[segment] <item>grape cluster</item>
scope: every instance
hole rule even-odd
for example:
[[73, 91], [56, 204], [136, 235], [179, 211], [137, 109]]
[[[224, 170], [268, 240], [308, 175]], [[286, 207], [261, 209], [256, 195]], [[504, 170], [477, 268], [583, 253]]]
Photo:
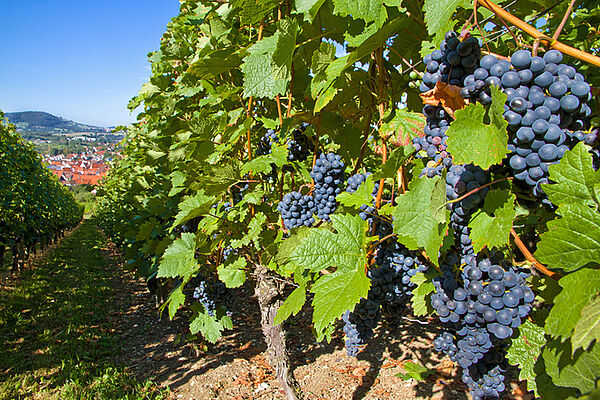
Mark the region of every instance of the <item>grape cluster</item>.
[[260, 140], [258, 146], [256, 150], [256, 156], [266, 155], [271, 153], [271, 148], [273, 144], [279, 141], [278, 137], [274, 130], [269, 129]]
[[303, 195], [299, 192], [295, 191], [286, 194], [278, 205], [277, 209], [280, 213], [286, 228], [290, 229], [301, 226], [312, 226], [316, 220], [313, 216], [318, 210], [313, 197], [309, 195]]
[[426, 117], [426, 124], [423, 137], [416, 136], [413, 140], [413, 145], [417, 152], [422, 151], [427, 157], [431, 159], [421, 173], [431, 178], [437, 175], [441, 175], [443, 170], [450, 167], [452, 163], [451, 155], [446, 151], [447, 147], [446, 142], [448, 138], [446, 132], [452, 120], [449, 114], [440, 106], [425, 105], [423, 109], [423, 113]]
[[[462, 255], [473, 254], [473, 248], [469, 233], [468, 223], [472, 214], [481, 204], [489, 190], [488, 187], [483, 187], [478, 191], [457, 202], [448, 204], [450, 212], [450, 226], [454, 232], [456, 241]], [[477, 166], [470, 164], [465, 165], [454, 165], [449, 168], [446, 178], [446, 195], [449, 200], [456, 200], [471, 191], [479, 188], [488, 183], [489, 179], [484, 170]]]
[[473, 73], [478, 65], [479, 58], [481, 54], [481, 46], [479, 40], [474, 37], [469, 37], [461, 41], [455, 31], [450, 31], [445, 34], [445, 38], [442, 41], [439, 49], [424, 57], [424, 62], [426, 65], [426, 71], [423, 75], [423, 81], [420, 86], [420, 90], [423, 92], [433, 89], [438, 81], [453, 85], [462, 86], [466, 76]]
[[337, 207], [336, 196], [342, 191], [341, 186], [344, 179], [344, 164], [340, 156], [333, 153], [322, 153], [317, 160], [310, 175], [313, 179], [315, 184], [313, 196], [316, 207], [316, 214], [320, 219], [328, 221], [329, 215], [333, 213]]
[[310, 174], [315, 183], [313, 195], [303, 195], [299, 192], [294, 191], [286, 194], [283, 199], [279, 204], [277, 208], [281, 215], [286, 228], [290, 229], [301, 226], [312, 226], [315, 222], [314, 213], [319, 218], [323, 220], [329, 220], [329, 216], [335, 211], [337, 206], [336, 197], [341, 191], [340, 187], [344, 178], [344, 164], [340, 157], [332, 153], [322, 154], [317, 160]]
[[305, 161], [310, 155], [314, 149], [314, 145], [305, 133], [306, 125], [302, 125], [297, 129], [292, 132], [292, 138], [287, 143], [289, 152], [288, 155], [288, 161]]
[[220, 281], [207, 279], [201, 276], [193, 278], [188, 285], [194, 288], [192, 296], [194, 299], [201, 303], [205, 310], [210, 316], [214, 316], [218, 307], [217, 302], [227, 297], [227, 287]]
[[[495, 254], [492, 259], [470, 254], [460, 257], [455, 253], [448, 253], [444, 262], [441, 266], [443, 272], [442, 276], [434, 279], [435, 292], [432, 296], [432, 305], [440, 317], [441, 321], [449, 324], [456, 334], [446, 332], [434, 339], [434, 346], [448, 355], [463, 368], [463, 377], [475, 398], [497, 397], [504, 389], [502, 384], [504, 377], [493, 380], [492, 376], [500, 376], [503, 371], [499, 363], [491, 364], [489, 354], [499, 353], [503, 346], [503, 340], [509, 338], [531, 311], [534, 298], [533, 292], [526, 284], [525, 279], [529, 274], [525, 271], [521, 271], [506, 261], [496, 262], [501, 259]], [[496, 368], [499, 375], [485, 375]], [[461, 264], [466, 266], [461, 270], [457, 267]]]
[[346, 311], [343, 318], [345, 324], [344, 329], [346, 336], [346, 349], [349, 356], [355, 356], [366, 346], [367, 340], [373, 336], [373, 330], [381, 319], [381, 307], [388, 311], [388, 315], [393, 318], [398, 316], [399, 310], [404, 308], [415, 284], [409, 279], [419, 272], [425, 272], [428, 268], [416, 254], [394, 240], [388, 240], [379, 245], [376, 254], [376, 267], [368, 271], [367, 275], [371, 281], [371, 287], [366, 299], [362, 299], [352, 312]]
[[[543, 57], [533, 57], [529, 51], [519, 49], [511, 57], [510, 61], [499, 59], [492, 55], [485, 55], [480, 62], [481, 66], [465, 79], [465, 86], [461, 91], [462, 96], [488, 105], [491, 101], [490, 90], [491, 85], [499, 86], [507, 96], [504, 115], [508, 123], [510, 138], [508, 164], [517, 180], [531, 189], [534, 196], [544, 196], [541, 185], [548, 182], [548, 168], [559, 161], [567, 150], [579, 141], [586, 140], [586, 134], [583, 130], [589, 127], [589, 118], [592, 111], [587, 103], [591, 98], [590, 85], [585, 82], [585, 78], [570, 65], [562, 64], [563, 54], [556, 50], [551, 50], [545, 53]], [[587, 140], [593, 141], [593, 136]]]
[[505, 390], [505, 378], [504, 374], [507, 369], [507, 363], [504, 356], [499, 351], [489, 351], [481, 361], [463, 370], [463, 381], [469, 388], [474, 400], [482, 400], [492, 398], [499, 398], [501, 393]]

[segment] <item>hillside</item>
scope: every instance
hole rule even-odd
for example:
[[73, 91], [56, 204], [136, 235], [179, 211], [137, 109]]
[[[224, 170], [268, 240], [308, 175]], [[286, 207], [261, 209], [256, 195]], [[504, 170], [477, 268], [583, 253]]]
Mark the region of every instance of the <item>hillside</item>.
[[60, 134], [83, 133], [105, 133], [110, 132], [109, 128], [93, 126], [75, 122], [45, 112], [33, 111], [6, 113], [6, 117], [17, 126], [17, 130], [21, 133], [39, 133]]

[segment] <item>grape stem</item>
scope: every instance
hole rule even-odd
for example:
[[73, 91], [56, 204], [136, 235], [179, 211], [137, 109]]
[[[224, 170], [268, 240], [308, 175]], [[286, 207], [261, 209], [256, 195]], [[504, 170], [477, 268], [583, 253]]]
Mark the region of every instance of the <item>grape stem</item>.
[[560, 24], [555, 32], [552, 37], [553, 40], [558, 40], [558, 38], [567, 21], [572, 10], [575, 2], [575, 0], [571, 0], [571, 1], [566, 11]]
[[517, 246], [523, 255], [533, 266], [537, 270], [545, 275], [557, 280], [560, 278], [560, 274], [549, 270], [534, 257], [533, 255], [522, 241], [512, 226], [511, 229], [511, 234]]
[[514, 178], [512, 177], [506, 177], [508, 178], [504, 178], [497, 180], [493, 181], [479, 187], [468, 192], [462, 196], [456, 199], [448, 201], [438, 208], [438, 210], [447, 205], [450, 204], [458, 202], [475, 193], [485, 188], [497, 183], [504, 181], [512, 180]]
[[498, 16], [506, 20], [517, 27], [536, 39], [540, 37], [542, 45], [549, 46], [566, 54], [596, 66], [600, 66], [600, 57], [595, 56], [562, 43], [552, 38], [548, 37], [540, 32], [532, 26], [514, 16], [497, 5], [490, 0], [476, 0], [479, 4], [495, 13]]

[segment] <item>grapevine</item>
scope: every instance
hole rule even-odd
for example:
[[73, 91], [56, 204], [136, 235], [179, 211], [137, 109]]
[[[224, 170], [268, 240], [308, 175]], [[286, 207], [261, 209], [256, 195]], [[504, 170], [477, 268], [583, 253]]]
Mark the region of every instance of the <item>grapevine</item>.
[[[186, 0], [163, 36], [160, 49], [151, 54], [153, 76], [129, 105], [142, 110], [124, 140], [124, 158], [117, 162], [106, 182], [97, 217], [107, 233], [121, 244], [130, 268], [171, 288], [160, 309], [172, 318], [181, 308], [188, 308], [191, 335], [215, 343], [232, 324], [231, 315], [217, 307], [218, 293], [251, 283], [258, 304], [268, 357], [288, 400], [304, 397], [290, 367], [285, 327], [305, 306], [312, 311], [312, 330], [319, 342], [343, 335], [347, 356], [360, 357], [383, 324], [402, 324], [403, 318], [434, 317], [442, 332], [430, 345], [454, 362], [474, 399], [498, 398], [510, 387], [513, 369], [537, 397], [551, 392], [562, 399], [593, 392], [600, 368], [588, 368], [584, 379], [572, 378], [583, 362], [572, 351], [597, 360], [599, 334], [586, 332], [583, 321], [593, 315], [598, 303], [599, 234], [597, 93], [600, 77], [594, 67], [598, 43], [593, 34], [583, 46], [566, 33], [569, 26], [587, 27], [576, 15], [596, 12], [588, 1], [573, 9], [573, 20], [548, 11], [547, 27], [524, 26], [522, 11], [501, 9], [487, 0], [478, 0], [465, 12], [434, 1], [372, 4], [366, 12], [357, 2], [337, 1], [256, 6], [253, 2]], [[481, 26], [477, 7], [490, 8], [494, 27]], [[528, 44], [510, 23], [537, 39]], [[579, 304], [573, 312], [564, 312], [568, 302]], [[552, 369], [559, 357], [567, 369]]]

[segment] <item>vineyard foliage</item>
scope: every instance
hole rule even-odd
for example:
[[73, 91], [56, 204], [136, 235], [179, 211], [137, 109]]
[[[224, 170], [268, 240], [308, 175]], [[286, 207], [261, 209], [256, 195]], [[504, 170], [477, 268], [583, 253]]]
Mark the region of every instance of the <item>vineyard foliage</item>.
[[[562, 136], [556, 147], [531, 144], [534, 153], [550, 152], [542, 171], [539, 158], [521, 174], [516, 151], [533, 152], [521, 137], [507, 113], [515, 104], [508, 77], [467, 103], [458, 93], [464, 82], [427, 88], [426, 82], [437, 67], [426, 60], [457, 37], [445, 33], [454, 29], [462, 40], [473, 35], [472, 47], [506, 58], [520, 48], [532, 50], [559, 69], [555, 54], [517, 29], [508, 30], [481, 2], [473, 19], [473, 3], [454, 0], [298, 0], [294, 2], [235, 0], [224, 2], [182, 0], [181, 13], [170, 22], [158, 50], [149, 54], [153, 74], [128, 107], [143, 109], [123, 140], [123, 155], [106, 179], [98, 208], [98, 222], [123, 248], [128, 268], [151, 281], [168, 286], [170, 293], [162, 308], [172, 317], [182, 308], [190, 309], [190, 331], [214, 343], [233, 322], [225, 309], [203, 300], [198, 280], [219, 281], [230, 291], [252, 280], [260, 292], [266, 276], [285, 283], [270, 300], [277, 314], [269, 322], [276, 325], [295, 315], [307, 302], [312, 306], [314, 334], [318, 340], [329, 340], [343, 319], [348, 344], [368, 334], [356, 320], [389, 303], [396, 316], [410, 308], [414, 315], [438, 314], [450, 333], [449, 340], [466, 335], [489, 345], [518, 370], [528, 389], [545, 399], [565, 399], [594, 394], [600, 378], [600, 177], [594, 115], [598, 114], [597, 97], [589, 95], [578, 130], [564, 122], [569, 112], [560, 110]], [[593, 1], [578, 1], [558, 40], [588, 53], [599, 52], [600, 7]], [[508, 313], [508, 324], [490, 323], [487, 332], [479, 310], [462, 331], [451, 324], [463, 319], [448, 304], [474, 298], [471, 306], [491, 310], [476, 296], [499, 279], [511, 279], [496, 317]], [[534, 22], [544, 37], [552, 37], [569, 5], [567, 1], [523, 0], [505, 7], [513, 17]], [[475, 361], [458, 361], [475, 398], [495, 397], [504, 384], [495, 381], [493, 389], [466, 367]], [[562, 63], [573, 66], [595, 94], [600, 82], [600, 69], [565, 54]], [[385, 269], [407, 273], [391, 300], [373, 293], [384, 289]], [[421, 139], [434, 129], [443, 129], [447, 138], [434, 154], [424, 150]], [[522, 302], [510, 306], [513, 284]], [[540, 101], [553, 96], [549, 81]], [[458, 193], [457, 181], [464, 178], [470, 183]], [[479, 62], [479, 50], [473, 50], [472, 63]], [[498, 279], [491, 264], [501, 265]], [[267, 336], [268, 348], [278, 349]], [[491, 368], [486, 379], [499, 373]]]
[[41, 159], [34, 149], [17, 134], [13, 125], [4, 120], [4, 116], [0, 111], [0, 259], [4, 260], [4, 254], [7, 249], [12, 249], [13, 261], [13, 270], [20, 267], [25, 249], [33, 249], [38, 244], [44, 246], [54, 240], [66, 230], [72, 228], [80, 222], [83, 216], [83, 209], [76, 201], [72, 195], [43, 164]]

